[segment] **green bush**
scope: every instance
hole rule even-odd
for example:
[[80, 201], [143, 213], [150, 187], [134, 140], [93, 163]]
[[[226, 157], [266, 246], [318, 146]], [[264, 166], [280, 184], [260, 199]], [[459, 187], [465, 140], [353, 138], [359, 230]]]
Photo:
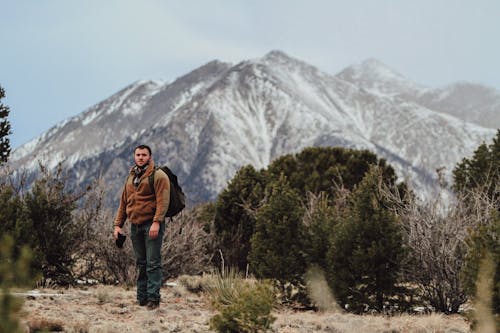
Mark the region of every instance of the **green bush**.
[[282, 286], [289, 282], [293, 284], [300, 283], [305, 270], [306, 264], [303, 240], [304, 236], [304, 227], [302, 223], [302, 218], [304, 210], [297, 192], [289, 186], [285, 177], [281, 177], [278, 181], [271, 184], [267, 190], [268, 201], [257, 210], [255, 232], [251, 239], [251, 250], [249, 255], [250, 269], [259, 278], [266, 278], [278, 280]]
[[29, 189], [23, 189], [22, 185], [27, 183], [26, 175], [16, 175], [4, 170], [6, 177], [0, 178], [0, 221], [2, 221], [3, 232], [8, 234], [14, 238], [13, 251], [14, 258], [19, 255], [22, 247], [26, 246], [31, 250], [32, 256], [31, 265], [34, 270], [41, 272], [41, 284], [54, 283], [66, 285], [74, 283], [74, 274], [73, 269], [80, 253], [85, 246], [83, 241], [93, 239], [86, 236], [94, 226], [89, 224], [91, 217], [86, 219], [77, 217], [78, 202], [89, 193], [91, 187], [81, 191], [75, 191], [69, 188], [61, 163], [53, 171], [40, 164], [40, 172]]
[[42, 176], [36, 180], [30, 192], [26, 193], [23, 199], [26, 211], [26, 219], [20, 224], [20, 228], [24, 231], [24, 235], [29, 235], [26, 239], [28, 245], [34, 252], [33, 266], [43, 273], [43, 282], [53, 281], [59, 284], [69, 284], [73, 283], [72, 268], [74, 264], [73, 252], [76, 246], [79, 235], [82, 231], [74, 221], [72, 214], [77, 207], [76, 202], [81, 197], [66, 188], [66, 182], [61, 164], [53, 173], [42, 166]]
[[[219, 252], [213, 259], [219, 259], [222, 252], [224, 264], [228, 267], [237, 267], [242, 271], [246, 269], [249, 262], [248, 258], [252, 245], [250, 244], [256, 228], [256, 212], [266, 201], [265, 189], [269, 187], [284, 175], [289, 186], [294, 190], [301, 200], [302, 204], [306, 203], [308, 192], [318, 194], [324, 192], [331, 198], [335, 197], [337, 188], [343, 187], [350, 190], [361, 180], [372, 164], [380, 165], [384, 182], [388, 184], [394, 184], [396, 177], [395, 170], [382, 159], [378, 159], [376, 155], [366, 150], [356, 150], [337, 147], [310, 147], [296, 154], [287, 154], [276, 159], [265, 169], [257, 171], [251, 166], [245, 166], [240, 169], [219, 196], [216, 201], [214, 224], [214, 234]], [[221, 262], [214, 262], [215, 266], [220, 267]]]
[[479, 268], [479, 264], [488, 254], [493, 257], [494, 266], [492, 298], [492, 304], [493, 310], [496, 314], [500, 314], [500, 267], [499, 263], [500, 257], [500, 193], [499, 189], [500, 175], [500, 128], [490, 144], [482, 143], [474, 152], [472, 158], [464, 158], [453, 170], [454, 181], [453, 188], [463, 199], [468, 206], [469, 213], [472, 217], [479, 212], [487, 218], [481, 218], [481, 224], [473, 229], [468, 240], [469, 249], [462, 273], [462, 282], [467, 295], [473, 298], [477, 296], [476, 284]]
[[363, 179], [365, 174], [373, 164], [380, 166], [384, 181], [388, 184], [393, 184], [396, 180], [396, 175], [394, 169], [383, 159], [378, 159], [377, 155], [367, 150], [357, 150], [338, 147], [309, 147], [296, 154], [290, 154], [282, 156], [273, 161], [268, 167], [266, 171], [267, 179], [268, 184], [279, 179], [284, 173], [291, 187], [297, 191], [301, 198], [306, 198], [307, 193], [310, 192], [317, 194], [323, 192], [335, 197], [337, 187], [333, 186], [334, 184], [341, 185], [350, 190]]
[[24, 204], [21, 197], [14, 187], [6, 182], [0, 182], [0, 221], [2, 221], [2, 233], [11, 235], [16, 241], [13, 248], [14, 254], [18, 253], [22, 243], [17, 240], [23, 240], [23, 233], [20, 227], [20, 223], [19, 222], [23, 220], [23, 214]]
[[335, 226], [327, 256], [329, 282], [340, 305], [354, 312], [359, 313], [370, 310], [384, 311], [396, 308], [401, 308], [404, 291], [398, 285], [403, 262], [407, 254], [403, 241], [401, 227], [395, 215], [387, 208], [388, 204], [384, 200], [380, 194], [378, 186], [381, 181], [381, 170], [374, 166], [369, 171], [351, 195], [350, 206], [341, 222]]
[[11, 333], [23, 332], [19, 326], [19, 320], [21, 316], [21, 311], [23, 303], [21, 298], [13, 296], [10, 292], [11, 287], [23, 287], [28, 285], [32, 282], [34, 275], [30, 269], [31, 253], [28, 248], [23, 247], [17, 259], [13, 252], [14, 244], [13, 238], [9, 235], [4, 234], [0, 242], [0, 332], [13, 332]]
[[494, 137], [491, 144], [482, 143], [475, 151], [471, 158], [465, 158], [457, 164], [453, 171], [453, 180], [454, 178], [453, 189], [457, 192], [469, 192], [474, 190], [478, 190], [486, 194], [491, 201], [495, 202], [496, 205], [500, 204], [500, 193], [498, 189], [498, 184], [500, 180], [500, 128], [495, 138]]
[[243, 279], [239, 274], [234, 271], [227, 271], [221, 274], [217, 274], [207, 285], [207, 291], [214, 307], [219, 313], [210, 319], [210, 327], [218, 332], [225, 333], [250, 332], [262, 332], [268, 330], [275, 319], [270, 315], [275, 303], [275, 296], [274, 291], [270, 283], [260, 281], [251, 279]]
[[330, 245], [330, 241], [334, 228], [340, 221], [343, 213], [339, 203], [341, 199], [339, 195], [335, 200], [330, 200], [324, 192], [317, 195], [310, 193], [306, 211], [302, 220], [305, 227], [305, 232], [304, 249], [307, 254], [307, 265], [319, 265], [324, 271], [327, 267], [326, 256]]
[[247, 259], [250, 249], [250, 238], [254, 232], [255, 224], [255, 219], [251, 211], [256, 209], [263, 198], [263, 193], [264, 181], [261, 174], [256, 171], [252, 166], [245, 166], [238, 171], [227, 187], [219, 196], [215, 205], [214, 228], [214, 234], [216, 242], [216, 247], [222, 252], [223, 258], [219, 256], [214, 256], [214, 260], [221, 260], [221, 262], [214, 262], [215, 266], [220, 266], [223, 262], [228, 267], [237, 267], [241, 270], [245, 270], [248, 262]]

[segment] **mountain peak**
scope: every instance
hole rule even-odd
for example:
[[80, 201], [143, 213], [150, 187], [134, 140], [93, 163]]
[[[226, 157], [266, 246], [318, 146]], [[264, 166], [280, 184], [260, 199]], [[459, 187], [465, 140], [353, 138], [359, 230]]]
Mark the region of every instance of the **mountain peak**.
[[374, 58], [369, 58], [358, 64], [352, 65], [342, 72], [349, 72], [355, 78], [362, 78], [373, 80], [382, 80], [386, 81], [395, 79], [399, 81], [402, 80], [408, 81], [405, 77], [380, 61]]
[[370, 57], [361, 62], [361, 66], [368, 67], [380, 67], [389, 69], [389, 66], [388, 66], [384, 63], [376, 58]]
[[278, 59], [291, 59], [291, 57], [289, 56], [284, 52], [280, 50], [273, 50], [264, 55], [263, 59], [269, 59], [267, 60]]
[[286, 81], [290, 81], [294, 75], [290, 76], [293, 73], [302, 73], [298, 76], [308, 77], [315, 76], [322, 72], [316, 67], [308, 63], [296, 58], [292, 57], [288, 55], [284, 52], [279, 50], [273, 50], [261, 58], [256, 59], [251, 63], [263, 65], [271, 71], [276, 74], [282, 77]]
[[407, 94], [414, 94], [424, 89], [424, 87], [416, 84], [398, 72], [394, 70], [377, 59], [373, 58], [368, 58], [362, 62], [348, 67], [338, 74], [337, 77], [361, 87], [362, 88], [371, 91], [372, 93], [392, 95]]
[[295, 65], [312, 67], [313, 66], [309, 65], [302, 61], [298, 59], [292, 57], [288, 55], [284, 52], [280, 50], [273, 50], [257, 61], [273, 65], [283, 65], [283, 64], [287, 65], [291, 64]]

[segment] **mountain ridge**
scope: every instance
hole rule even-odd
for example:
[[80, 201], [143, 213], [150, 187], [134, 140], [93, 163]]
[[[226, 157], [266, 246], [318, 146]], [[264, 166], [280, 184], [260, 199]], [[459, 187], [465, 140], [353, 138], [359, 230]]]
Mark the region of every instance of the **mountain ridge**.
[[177, 174], [192, 204], [213, 200], [241, 166], [251, 164], [257, 168], [264, 168], [274, 159], [284, 154], [295, 153], [308, 146], [340, 145], [344, 147], [370, 150], [394, 164], [399, 177], [411, 179], [420, 191], [432, 191], [435, 169], [445, 166], [449, 173], [456, 162], [468, 155], [482, 142], [492, 138], [496, 131], [472, 124], [433, 109], [433, 98], [423, 98], [430, 90], [413, 83], [396, 72], [379, 77], [388, 71], [388, 67], [370, 58], [365, 65], [375, 76], [366, 74], [366, 68], [355, 74], [359, 67], [347, 68], [336, 75], [327, 74], [316, 67], [291, 57], [280, 51], [272, 51], [260, 58], [242, 61], [234, 65], [216, 60], [207, 63], [169, 83], [146, 80], [137, 81], [74, 117], [55, 126], [31, 142], [15, 150], [10, 160], [17, 165], [32, 170], [36, 167], [35, 158], [49, 157], [51, 167], [64, 160], [71, 170], [72, 181], [79, 186], [101, 176], [109, 185], [108, 205], [116, 202], [122, 181], [130, 166], [133, 148], [140, 143], [149, 143], [153, 148], [153, 155], [159, 164], [168, 163]]

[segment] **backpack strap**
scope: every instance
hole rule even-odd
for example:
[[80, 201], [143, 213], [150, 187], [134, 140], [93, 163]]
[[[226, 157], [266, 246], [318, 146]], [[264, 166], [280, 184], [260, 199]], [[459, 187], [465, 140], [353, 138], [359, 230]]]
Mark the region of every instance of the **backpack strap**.
[[154, 187], [154, 176], [158, 168], [159, 167], [155, 166], [153, 171], [151, 175], [148, 176], [148, 180], [149, 182], [150, 188], [152, 191], [154, 195], [156, 195]]

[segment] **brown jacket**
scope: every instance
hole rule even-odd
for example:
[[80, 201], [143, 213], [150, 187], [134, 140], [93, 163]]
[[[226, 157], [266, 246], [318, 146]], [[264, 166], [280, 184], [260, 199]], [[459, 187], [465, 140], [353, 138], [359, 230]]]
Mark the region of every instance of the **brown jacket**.
[[132, 223], [137, 224], [141, 224], [151, 220], [160, 222], [164, 222], [170, 199], [170, 182], [168, 177], [163, 171], [158, 169], [154, 176], [154, 189], [150, 188], [148, 177], [155, 171], [154, 160], [150, 160], [148, 167], [140, 179], [137, 189], [133, 184], [134, 173], [132, 168], [128, 177], [122, 193], [119, 207], [115, 218], [114, 225], [122, 227], [127, 219]]

